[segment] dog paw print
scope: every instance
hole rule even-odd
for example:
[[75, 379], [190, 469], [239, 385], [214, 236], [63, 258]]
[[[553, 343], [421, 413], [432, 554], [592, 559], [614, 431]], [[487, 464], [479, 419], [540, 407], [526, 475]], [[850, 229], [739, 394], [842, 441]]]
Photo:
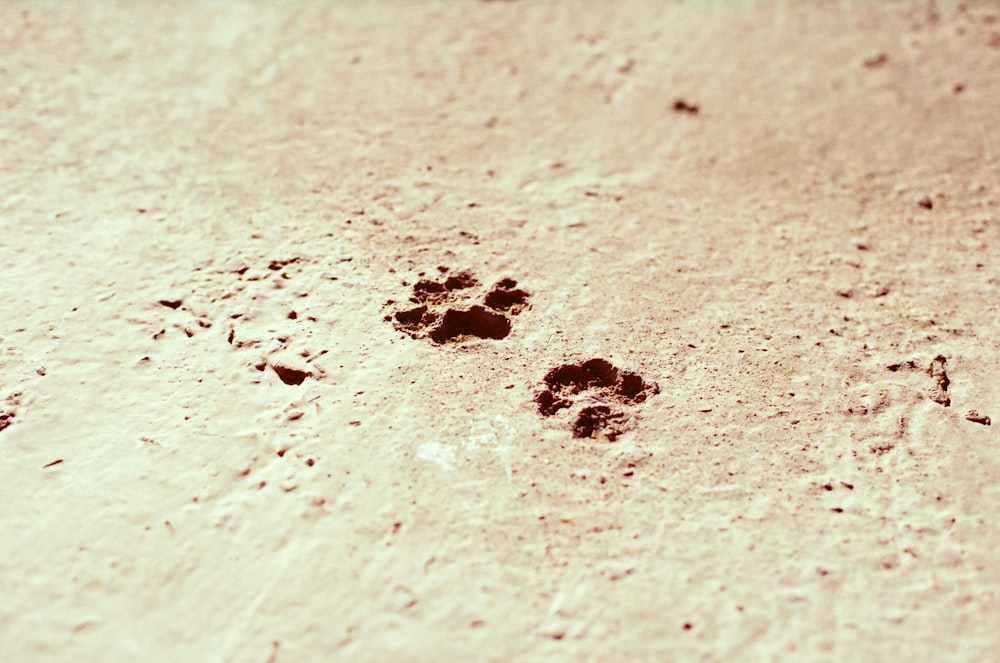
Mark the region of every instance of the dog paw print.
[[[517, 281], [505, 277], [483, 295], [479, 279], [465, 271], [445, 276], [451, 270], [440, 266], [441, 280], [422, 279], [414, 284], [409, 302], [412, 306], [400, 309], [384, 318], [397, 329], [414, 338], [427, 338], [436, 344], [458, 342], [475, 338], [500, 340], [509, 336], [512, 327], [511, 316], [516, 316], [528, 306], [529, 293], [517, 287]], [[479, 300], [481, 294], [481, 304], [471, 302]]]
[[595, 438], [604, 437], [613, 442], [622, 434], [635, 428], [638, 419], [633, 408], [659, 392], [657, 383], [645, 381], [638, 373], [619, 369], [606, 360], [595, 358], [579, 364], [565, 364], [551, 369], [545, 376], [540, 390], [534, 400], [542, 417], [552, 417], [564, 410], [569, 410], [573, 436], [577, 438]]

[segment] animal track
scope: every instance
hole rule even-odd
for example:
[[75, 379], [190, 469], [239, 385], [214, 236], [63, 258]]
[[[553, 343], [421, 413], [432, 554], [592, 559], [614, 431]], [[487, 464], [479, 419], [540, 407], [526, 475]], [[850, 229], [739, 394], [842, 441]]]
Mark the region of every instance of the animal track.
[[443, 343], [454, 340], [460, 340], [468, 335], [486, 339], [502, 339], [509, 335], [511, 328], [510, 320], [504, 315], [488, 311], [484, 307], [477, 305], [466, 310], [448, 309], [436, 327], [430, 331], [429, 336], [436, 343]]
[[595, 438], [602, 435], [613, 441], [622, 434], [634, 428], [637, 420], [635, 413], [628, 413], [628, 408], [644, 402], [653, 395], [660, 393], [657, 383], [647, 382], [637, 373], [619, 369], [606, 360], [595, 358], [579, 364], [565, 364], [551, 369], [544, 377], [542, 387], [534, 399], [543, 417], [550, 417], [565, 409], [573, 409], [578, 405], [582, 405], [572, 422], [571, 429], [575, 438]]
[[[385, 317], [397, 329], [414, 338], [428, 338], [436, 344], [461, 341], [470, 338], [494, 339], [499, 340], [508, 337], [512, 326], [510, 316], [517, 315], [527, 307], [530, 293], [517, 287], [517, 281], [506, 277], [493, 286], [482, 298], [482, 303], [464, 307], [456, 305], [459, 301], [472, 299], [469, 294], [477, 291], [480, 285], [479, 280], [469, 272], [464, 271], [446, 277], [442, 280], [420, 279], [413, 287], [413, 292], [409, 300], [413, 307], [401, 309]], [[438, 267], [442, 275], [448, 273], [449, 267]]]
[[513, 315], [519, 314], [527, 306], [528, 292], [517, 288], [517, 282], [510, 278], [506, 278], [498, 282], [486, 296], [484, 302], [487, 307], [499, 311], [505, 311]]

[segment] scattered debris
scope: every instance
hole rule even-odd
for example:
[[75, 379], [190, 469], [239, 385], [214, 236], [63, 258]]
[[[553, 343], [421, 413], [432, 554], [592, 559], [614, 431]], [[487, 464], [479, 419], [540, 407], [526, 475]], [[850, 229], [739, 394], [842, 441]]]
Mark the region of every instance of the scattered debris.
[[631, 73], [636, 63], [635, 59], [629, 56], [617, 69], [617, 73], [626, 74]]
[[302, 384], [306, 377], [311, 377], [311, 372], [300, 369], [283, 362], [273, 362], [270, 365], [282, 382], [288, 385], [298, 385]]
[[967, 412], [965, 416], [966, 419], [971, 422], [981, 424], [987, 426], [991, 426], [991, 421], [990, 417], [985, 415], [981, 415], [977, 410], [972, 409]]
[[933, 207], [933, 201], [929, 196], [925, 196], [919, 200], [918, 203], [919, 206], [925, 209], [931, 210]]
[[272, 259], [268, 264], [267, 268], [272, 271], [279, 271], [289, 264], [293, 264], [301, 261], [301, 257], [294, 257], [286, 259]]
[[950, 380], [945, 370], [945, 365], [948, 359], [942, 355], [938, 355], [932, 361], [927, 370], [927, 374], [935, 381], [928, 391], [929, 398], [935, 402], [945, 407], [949, 407], [951, 403], [951, 399], [947, 392], [950, 384]]
[[17, 413], [17, 407], [19, 406], [21, 393], [16, 392], [9, 395], [6, 400], [6, 405], [0, 404], [0, 431], [2, 431], [11, 425]]
[[885, 65], [888, 61], [888, 55], [884, 52], [868, 58], [863, 61], [864, 68], [877, 68]]
[[678, 98], [673, 102], [672, 109], [676, 112], [697, 115], [699, 112], [699, 106], [696, 104], [690, 103], [683, 99]]

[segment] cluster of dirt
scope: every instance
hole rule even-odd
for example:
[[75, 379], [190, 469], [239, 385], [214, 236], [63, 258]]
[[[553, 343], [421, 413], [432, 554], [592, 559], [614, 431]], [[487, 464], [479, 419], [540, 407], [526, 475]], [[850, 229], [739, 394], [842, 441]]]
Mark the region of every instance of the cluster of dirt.
[[[201, 264], [194, 268], [195, 278], [191, 284], [180, 284], [152, 299], [148, 322], [151, 339], [163, 343], [165, 354], [173, 340], [192, 340], [206, 353], [215, 352], [218, 342], [226, 343], [247, 369], [263, 374], [269, 368], [282, 383], [292, 386], [302, 385], [307, 378], [322, 382], [328, 373], [316, 360], [330, 352], [327, 337], [323, 332], [323, 315], [330, 307], [313, 304], [314, 300], [328, 302], [333, 299], [332, 288], [352, 260], [350, 256], [336, 256], [319, 259], [293, 253], [275, 255], [271, 248], [259, 252], [230, 256], [216, 264]], [[258, 383], [264, 378], [256, 377], [254, 381]]]
[[[951, 380], [946, 369], [947, 357], [939, 354], [933, 358], [924, 372], [932, 379], [926, 394], [930, 400], [944, 407], [949, 407], [953, 404], [949, 390]], [[919, 371], [918, 362], [912, 359], [887, 365], [886, 369], [892, 372], [905, 371]], [[981, 414], [976, 409], [971, 409], [965, 414], [965, 419], [971, 422], [989, 426], [991, 421], [989, 416]]]
[[282, 382], [288, 385], [301, 385], [305, 379], [312, 376], [312, 372], [290, 365], [286, 362], [276, 361], [270, 364], [272, 368]]
[[700, 109], [698, 104], [691, 103], [683, 99], [678, 99], [673, 102], [672, 108], [675, 112], [693, 115], [697, 115]]
[[968, 421], [979, 424], [989, 426], [991, 425], [991, 418], [988, 416], [980, 414], [977, 410], [973, 409], [966, 413], [965, 417]]
[[637, 373], [617, 368], [605, 359], [595, 358], [579, 364], [564, 364], [550, 370], [545, 376], [540, 390], [534, 398], [542, 417], [550, 417], [565, 409], [572, 410], [580, 406], [570, 426], [575, 438], [596, 438], [602, 435], [611, 441], [636, 426], [636, 417], [629, 409], [645, 401], [651, 396], [660, 392], [657, 383], [646, 381]]
[[12, 425], [17, 413], [17, 409], [20, 404], [21, 393], [15, 392], [8, 396], [0, 407], [0, 432]]
[[[937, 355], [931, 362], [926, 370], [926, 374], [931, 377], [932, 383], [927, 392], [929, 399], [945, 407], [950, 407], [952, 401], [948, 392], [950, 380], [945, 368], [948, 359], [942, 355]], [[913, 359], [902, 362], [893, 363], [885, 367], [892, 372], [918, 370], [918, 363]]]
[[882, 52], [868, 58], [863, 61], [863, 66], [866, 68], [877, 68], [881, 67], [887, 63], [889, 59], [886, 53]]
[[945, 407], [951, 406], [951, 399], [948, 393], [948, 388], [950, 384], [950, 380], [945, 369], [945, 365], [948, 361], [944, 356], [938, 355], [932, 361], [927, 370], [927, 374], [931, 377], [933, 382], [928, 391], [929, 398], [935, 402]]
[[[409, 302], [417, 306], [400, 309], [384, 318], [398, 330], [407, 334], [412, 338], [427, 338], [436, 344], [461, 341], [473, 338], [501, 340], [510, 334], [512, 326], [510, 316], [517, 315], [527, 308], [530, 293], [517, 287], [517, 281], [504, 277], [482, 296], [482, 304], [462, 305], [462, 301], [470, 299], [469, 294], [477, 291], [480, 281], [468, 271], [462, 271], [437, 280], [422, 278], [414, 284]], [[437, 270], [443, 275], [449, 272], [449, 268], [441, 266]]]

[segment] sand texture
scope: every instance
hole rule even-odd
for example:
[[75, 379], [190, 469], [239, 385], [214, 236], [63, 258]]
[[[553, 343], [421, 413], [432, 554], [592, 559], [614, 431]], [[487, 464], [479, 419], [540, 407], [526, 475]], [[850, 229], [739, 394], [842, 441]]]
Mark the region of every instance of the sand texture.
[[0, 11], [0, 661], [508, 661], [997, 660], [1000, 642], [1000, 465], [1000, 329], [1000, 6], [996, 3], [322, 3], [1, 3]]

